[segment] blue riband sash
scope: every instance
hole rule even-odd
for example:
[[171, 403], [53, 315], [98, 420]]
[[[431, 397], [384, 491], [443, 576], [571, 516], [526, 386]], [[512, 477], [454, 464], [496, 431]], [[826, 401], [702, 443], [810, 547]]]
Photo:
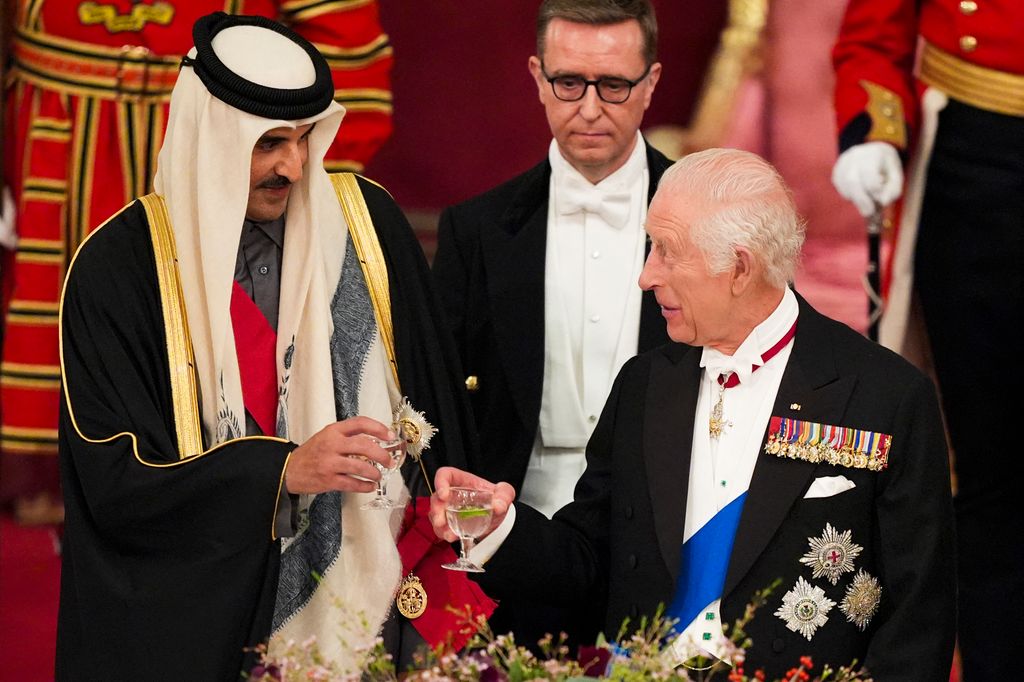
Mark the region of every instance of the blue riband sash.
[[680, 571], [674, 596], [667, 613], [668, 618], [677, 619], [675, 631], [682, 632], [707, 605], [721, 597], [736, 532], [747, 492], [744, 492], [721, 510], [684, 543], [681, 548]]

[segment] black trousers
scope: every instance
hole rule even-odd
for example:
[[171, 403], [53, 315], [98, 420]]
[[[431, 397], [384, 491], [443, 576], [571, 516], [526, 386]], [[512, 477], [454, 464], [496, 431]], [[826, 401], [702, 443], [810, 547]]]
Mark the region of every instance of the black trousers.
[[[1012, 474], [1024, 459], [1024, 341], [1020, 331], [1024, 326], [1024, 118], [993, 114], [952, 100], [941, 113], [933, 155], [929, 165], [915, 257], [915, 284], [922, 304], [955, 460], [959, 587], [959, 636], [965, 682], [1000, 680], [1020, 668], [1019, 651], [1024, 634], [1024, 477]], [[927, 614], [922, 614], [922, 627], [927, 627]]]

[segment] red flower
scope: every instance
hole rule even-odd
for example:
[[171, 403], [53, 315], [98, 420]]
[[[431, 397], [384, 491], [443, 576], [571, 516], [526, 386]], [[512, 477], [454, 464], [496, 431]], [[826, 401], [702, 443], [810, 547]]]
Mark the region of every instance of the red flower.
[[811, 656], [803, 656], [799, 659], [802, 667], [808, 670], [812, 670], [814, 666]]
[[754, 678], [759, 681], [762, 682], [766, 679], [766, 675], [762, 669], [757, 669], [754, 674]]

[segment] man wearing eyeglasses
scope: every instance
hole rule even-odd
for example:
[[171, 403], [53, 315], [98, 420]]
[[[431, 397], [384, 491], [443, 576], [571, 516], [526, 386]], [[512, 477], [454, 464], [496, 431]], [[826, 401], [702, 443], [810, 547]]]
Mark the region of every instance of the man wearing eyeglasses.
[[[643, 227], [648, 203], [669, 160], [647, 145], [638, 131], [662, 71], [656, 59], [657, 23], [650, 0], [543, 0], [537, 18], [537, 54], [527, 60], [553, 135], [547, 158], [532, 169], [479, 196], [443, 211], [433, 275], [459, 349], [480, 438], [481, 454], [473, 472], [489, 479], [511, 482], [520, 498], [549, 516], [572, 499], [575, 484], [585, 467], [584, 450], [620, 366], [633, 355], [669, 341], [655, 299], [636, 285], [646, 253]], [[532, 618], [546, 621], [546, 631], [558, 632], [551, 614]], [[526, 640], [517, 622], [517, 642]]]

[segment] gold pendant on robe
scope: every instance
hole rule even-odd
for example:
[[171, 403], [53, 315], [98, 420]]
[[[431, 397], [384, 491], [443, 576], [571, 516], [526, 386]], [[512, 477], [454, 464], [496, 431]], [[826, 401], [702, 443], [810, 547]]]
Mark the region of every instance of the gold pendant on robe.
[[420, 579], [414, 574], [410, 573], [401, 583], [396, 599], [396, 606], [402, 615], [411, 620], [422, 616], [426, 609], [427, 601], [427, 593]]

